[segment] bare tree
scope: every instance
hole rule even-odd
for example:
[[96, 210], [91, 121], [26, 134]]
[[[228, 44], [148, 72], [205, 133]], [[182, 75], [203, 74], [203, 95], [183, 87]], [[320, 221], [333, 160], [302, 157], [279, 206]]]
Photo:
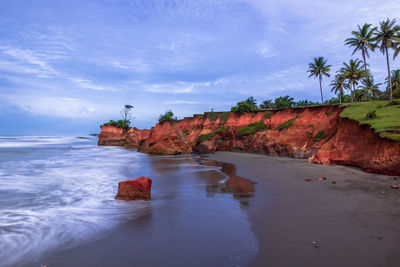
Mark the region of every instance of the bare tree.
[[132, 109], [135, 108], [131, 105], [127, 104], [123, 106], [125, 107], [121, 109], [120, 113], [124, 121], [129, 122], [132, 118]]

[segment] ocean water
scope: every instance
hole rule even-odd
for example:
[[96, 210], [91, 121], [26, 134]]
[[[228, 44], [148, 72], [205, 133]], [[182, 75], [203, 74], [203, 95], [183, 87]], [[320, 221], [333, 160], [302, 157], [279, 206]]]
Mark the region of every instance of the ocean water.
[[[127, 252], [117, 256], [122, 260], [133, 256], [129, 246], [140, 244], [143, 251], [132, 257], [139, 263], [150, 265], [160, 265], [164, 257], [197, 251], [193, 254], [179, 259], [176, 263], [180, 265], [203, 265], [206, 258], [210, 266], [232, 265], [245, 266], [257, 252], [257, 241], [251, 231], [251, 225], [247, 222], [246, 207], [251, 201], [251, 194], [238, 194], [227, 185], [228, 176], [220, 171], [222, 164], [208, 164], [199, 155], [191, 155], [167, 157], [151, 156], [119, 147], [97, 147], [97, 137], [41, 137], [19, 136], [17, 137], [0, 137], [0, 266], [40, 266], [49, 263], [53, 266], [68, 266], [81, 263], [85, 266], [110, 266], [107, 260], [112, 260], [117, 253], [108, 247], [107, 253], [94, 242], [107, 243], [114, 242], [119, 248], [118, 253], [126, 247]], [[135, 178], [143, 175], [153, 179], [152, 200], [130, 202], [114, 200], [119, 181]], [[124, 238], [113, 238], [112, 233], [129, 224], [129, 227], [123, 235], [129, 236], [129, 245], [117, 243]], [[171, 242], [181, 245], [169, 248], [169, 254], [163, 254], [165, 244]], [[87, 246], [90, 252], [77, 254], [74, 248]], [[218, 253], [212, 252], [215, 248], [207, 243], [218, 245]], [[146, 252], [147, 248], [152, 251], [150, 259]], [[143, 224], [153, 226], [143, 230]], [[170, 231], [170, 235], [165, 236], [165, 231]]]

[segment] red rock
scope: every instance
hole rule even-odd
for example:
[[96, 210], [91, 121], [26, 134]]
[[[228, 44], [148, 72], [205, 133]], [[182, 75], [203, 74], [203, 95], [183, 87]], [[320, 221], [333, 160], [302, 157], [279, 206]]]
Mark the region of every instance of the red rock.
[[392, 183], [391, 188], [394, 189], [399, 189], [399, 184], [395, 183]]
[[314, 181], [323, 181], [328, 179], [326, 177], [322, 177], [320, 178], [315, 178], [311, 179], [313, 178], [307, 178], [303, 180], [307, 182]]
[[98, 145], [101, 146], [122, 146], [125, 144], [126, 140], [126, 133], [127, 131], [121, 128], [118, 128], [114, 126], [108, 125], [104, 125], [101, 130], [100, 134], [99, 135]]
[[121, 200], [137, 200], [141, 199], [146, 200], [150, 200], [152, 180], [146, 177], [143, 177], [143, 176], [136, 179], [119, 182], [118, 188], [118, 192], [115, 198]]

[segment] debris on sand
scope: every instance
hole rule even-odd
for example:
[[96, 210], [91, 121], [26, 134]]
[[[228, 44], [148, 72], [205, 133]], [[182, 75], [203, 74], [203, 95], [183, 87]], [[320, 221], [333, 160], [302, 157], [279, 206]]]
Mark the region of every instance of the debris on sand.
[[307, 182], [316, 181], [323, 181], [328, 179], [325, 177], [321, 177], [319, 178], [306, 178], [303, 180]]

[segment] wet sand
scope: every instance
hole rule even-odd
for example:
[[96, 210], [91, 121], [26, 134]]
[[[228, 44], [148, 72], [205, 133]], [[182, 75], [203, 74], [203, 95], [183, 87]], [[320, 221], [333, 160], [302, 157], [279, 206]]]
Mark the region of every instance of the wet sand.
[[[69, 248], [61, 248], [39, 261], [50, 266], [277, 266], [400, 266], [400, 190], [390, 189], [393, 177], [366, 173], [352, 167], [314, 165], [301, 160], [243, 153], [218, 152], [204, 157], [201, 164], [221, 167], [228, 176], [221, 176], [214, 170], [197, 172], [186, 164], [194, 160], [189, 158], [177, 164], [178, 157], [154, 159], [148, 175], [153, 178], [153, 200], [149, 202], [141, 217], [86, 242]], [[328, 180], [307, 182], [303, 179], [324, 177]], [[311, 245], [314, 240], [317, 247]]]
[[[237, 167], [237, 174], [256, 182], [254, 198], [249, 199], [248, 211], [251, 228], [259, 241], [259, 249], [249, 266], [394, 266], [400, 266], [400, 190], [391, 189], [390, 185], [395, 181], [393, 177], [366, 173], [358, 169], [342, 166], [326, 166], [310, 164], [303, 160], [271, 157], [260, 155], [242, 153], [218, 152], [208, 157], [213, 160], [231, 163]], [[325, 181], [304, 182], [305, 178], [327, 177]], [[318, 248], [312, 246], [313, 241], [317, 242]]]

